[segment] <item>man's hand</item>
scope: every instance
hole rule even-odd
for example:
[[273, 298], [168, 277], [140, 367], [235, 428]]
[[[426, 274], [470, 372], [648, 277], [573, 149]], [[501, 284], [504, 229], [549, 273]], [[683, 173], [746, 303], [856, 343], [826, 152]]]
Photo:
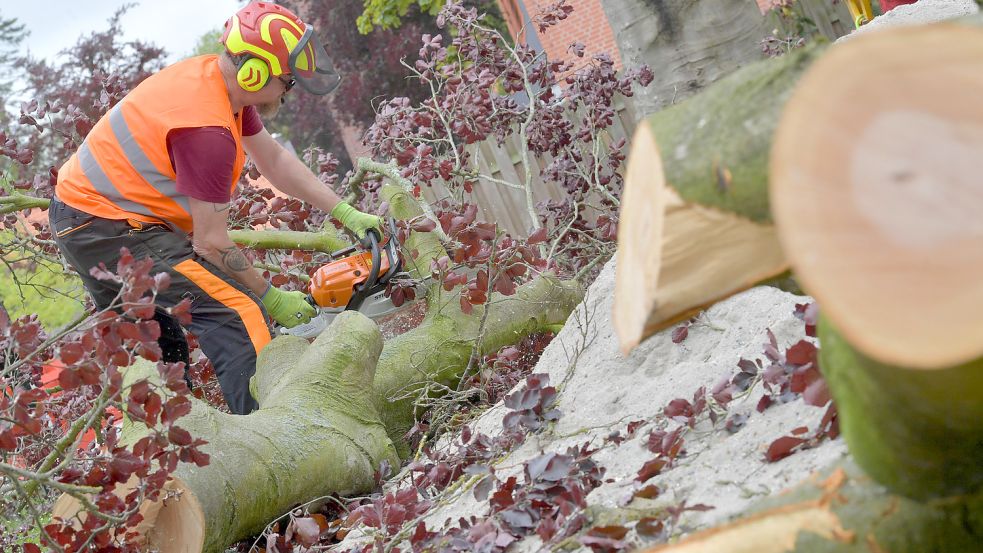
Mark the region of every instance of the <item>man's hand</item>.
[[379, 237], [382, 238], [382, 221], [380, 217], [373, 215], [364, 213], [357, 210], [346, 202], [340, 201], [332, 210], [330, 215], [338, 220], [360, 240], [365, 238], [367, 229], [376, 229], [379, 233]]
[[293, 291], [285, 292], [271, 285], [261, 299], [268, 312], [276, 322], [285, 327], [290, 328], [310, 321], [316, 313], [315, 309], [306, 299], [306, 295], [299, 291]]

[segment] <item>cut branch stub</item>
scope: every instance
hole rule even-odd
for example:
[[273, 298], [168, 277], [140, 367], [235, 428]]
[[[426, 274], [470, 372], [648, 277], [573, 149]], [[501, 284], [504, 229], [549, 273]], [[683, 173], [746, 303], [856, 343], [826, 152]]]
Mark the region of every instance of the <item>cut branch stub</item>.
[[789, 103], [777, 132], [772, 157], [771, 197], [780, 239], [800, 284], [821, 305], [821, 365], [841, 415], [843, 434], [860, 467], [894, 492], [919, 499], [959, 495], [983, 489], [983, 220], [983, 108], [983, 28], [952, 22], [871, 32], [832, 48], [804, 77]]
[[802, 72], [823, 52], [820, 45], [775, 59], [759, 62], [722, 79], [695, 97], [653, 115], [640, 124], [634, 136], [627, 170], [619, 226], [614, 322], [623, 351], [628, 352], [648, 336], [698, 312], [701, 308], [788, 270], [772, 225], [767, 190], [768, 151], [781, 109]]

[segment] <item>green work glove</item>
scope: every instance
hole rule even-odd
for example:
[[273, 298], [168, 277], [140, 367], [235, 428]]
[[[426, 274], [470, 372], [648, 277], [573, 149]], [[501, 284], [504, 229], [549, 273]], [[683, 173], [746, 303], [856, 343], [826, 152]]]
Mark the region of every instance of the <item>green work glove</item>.
[[364, 238], [368, 229], [376, 229], [379, 233], [380, 239], [382, 235], [382, 221], [380, 217], [361, 212], [350, 205], [347, 202], [341, 201], [332, 210], [330, 215], [341, 222], [345, 228], [352, 232], [359, 240]]
[[271, 317], [282, 326], [289, 328], [309, 322], [316, 313], [315, 308], [308, 302], [304, 293], [300, 291], [283, 291], [271, 285], [262, 297], [262, 301]]

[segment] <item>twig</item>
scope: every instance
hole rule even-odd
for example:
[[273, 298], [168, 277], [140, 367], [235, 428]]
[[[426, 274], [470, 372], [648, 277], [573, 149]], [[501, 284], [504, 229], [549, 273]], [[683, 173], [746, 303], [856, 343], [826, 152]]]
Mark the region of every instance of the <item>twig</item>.
[[[364, 158], [359, 158], [356, 162], [356, 166], [359, 171], [370, 171], [382, 175], [386, 177], [403, 188], [406, 192], [411, 194], [414, 187], [413, 183], [399, 173], [398, 167], [392, 161], [388, 163], [383, 163]], [[431, 206], [426, 202], [419, 202], [420, 206], [428, 218], [437, 224], [436, 228], [433, 230], [442, 241], [450, 241], [449, 237], [444, 233], [438, 219], [433, 211]]]
[[48, 348], [88, 319], [93, 313], [86, 311], [81, 314], [76, 320], [70, 323], [55, 335], [47, 340], [30, 353], [19, 360], [11, 364], [7, 368], [0, 372], [0, 376], [5, 376], [9, 374], [13, 374], [16, 370], [34, 356]]
[[38, 208], [47, 209], [50, 203], [49, 199], [30, 196], [25, 195], [18, 192], [15, 192], [8, 196], [0, 196], [0, 214], [6, 214], [33, 208]]

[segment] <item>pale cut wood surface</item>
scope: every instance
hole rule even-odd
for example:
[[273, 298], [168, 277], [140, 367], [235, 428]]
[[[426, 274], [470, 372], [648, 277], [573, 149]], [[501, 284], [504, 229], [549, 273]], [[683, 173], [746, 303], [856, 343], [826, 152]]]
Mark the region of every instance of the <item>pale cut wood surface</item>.
[[731, 213], [683, 201], [675, 190], [665, 185], [662, 162], [658, 147], [648, 125], [640, 125], [634, 136], [619, 227], [614, 313], [612, 318], [623, 352], [627, 353], [647, 337], [693, 315], [707, 306], [786, 270], [787, 266], [773, 226], [754, 222]]
[[820, 302], [823, 312], [858, 350], [879, 362], [913, 368], [941, 370], [983, 356], [983, 83], [983, 29], [952, 23], [870, 33], [833, 48], [813, 66], [788, 103], [776, 135], [771, 160], [771, 201], [784, 249], [803, 288]]
[[627, 353], [641, 342], [649, 314], [655, 309], [661, 258], [660, 250], [663, 241], [665, 186], [660, 152], [649, 126], [643, 124], [638, 126], [631, 144], [620, 215], [616, 259], [615, 294], [612, 320], [623, 352]]
[[[165, 484], [161, 495], [164, 499], [160, 501], [145, 501], [141, 503], [139, 511], [145, 518], [131, 530], [145, 538], [143, 545], [153, 544], [153, 550], [163, 553], [184, 553], [201, 551], [205, 536], [205, 525], [204, 514], [197, 499], [180, 478], [175, 478]], [[70, 520], [79, 515], [81, 504], [69, 495], [61, 495], [52, 506], [52, 517]], [[133, 491], [137, 479], [134, 475], [126, 483], [118, 485], [114, 493], [121, 498]]]

